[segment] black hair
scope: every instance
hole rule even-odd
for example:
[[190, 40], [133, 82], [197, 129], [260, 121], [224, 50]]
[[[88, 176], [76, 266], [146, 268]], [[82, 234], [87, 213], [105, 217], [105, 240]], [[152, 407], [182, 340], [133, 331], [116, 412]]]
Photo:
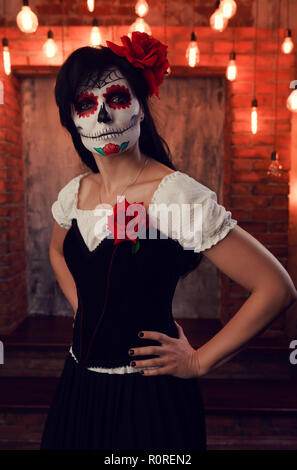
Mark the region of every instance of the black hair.
[[[71, 104], [74, 104], [78, 93], [82, 86], [87, 85], [92, 81], [96, 82], [99, 81], [104, 71], [112, 67], [117, 67], [129, 83], [141, 105], [144, 113], [144, 118], [141, 122], [141, 130], [139, 140], [139, 148], [142, 153], [160, 162], [173, 170], [177, 170], [172, 161], [170, 150], [167, 143], [159, 134], [156, 128], [150, 109], [148, 101], [149, 92], [148, 85], [143, 76], [141, 69], [135, 67], [125, 58], [119, 56], [107, 47], [103, 46], [95, 47], [86, 46], [77, 49], [68, 57], [59, 70], [56, 81], [55, 88], [55, 98], [59, 111], [60, 121], [63, 127], [65, 127], [71, 135], [74, 146], [83, 163], [95, 173], [99, 172], [93, 154], [83, 144], [80, 136], [73, 121], [71, 113]], [[203, 255], [185, 250], [180, 274], [183, 278], [198, 266]]]
[[152, 117], [148, 101], [148, 85], [143, 76], [140, 68], [136, 68], [125, 58], [119, 56], [107, 47], [103, 46], [95, 47], [86, 46], [77, 49], [68, 57], [59, 70], [56, 81], [55, 88], [55, 98], [59, 111], [60, 119], [62, 126], [66, 128], [70, 134], [75, 148], [83, 163], [87, 166], [95, 173], [99, 173], [93, 154], [83, 144], [75, 126], [71, 114], [71, 104], [74, 103], [80, 87], [84, 84], [93, 81], [99, 81], [104, 71], [111, 67], [117, 67], [129, 83], [141, 105], [144, 113], [144, 118], [141, 122], [141, 130], [139, 140], [139, 148], [142, 153], [160, 162], [170, 168], [176, 171], [176, 168], [172, 162], [170, 150], [165, 140], [159, 135]]

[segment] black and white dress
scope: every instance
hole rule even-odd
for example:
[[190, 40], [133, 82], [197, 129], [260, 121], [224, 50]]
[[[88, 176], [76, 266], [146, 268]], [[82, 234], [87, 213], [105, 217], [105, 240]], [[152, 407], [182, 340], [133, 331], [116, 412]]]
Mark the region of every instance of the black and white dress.
[[[63, 247], [65, 260], [77, 286], [78, 304], [73, 331], [73, 340], [62, 371], [44, 427], [40, 449], [103, 449], [118, 450], [122, 449], [173, 450], [206, 449], [206, 432], [204, 406], [198, 378], [183, 379], [170, 375], [142, 376], [139, 368], [135, 369], [129, 365], [134, 356], [127, 355], [130, 348], [161, 344], [156, 341], [138, 338], [138, 332], [144, 330], [158, 331], [175, 338], [179, 337], [172, 313], [172, 300], [179, 277], [191, 269], [194, 259], [201, 259], [204, 251], [222, 240], [237, 223], [230, 212], [217, 202], [216, 193], [181, 171], [176, 171], [164, 176], [152, 198], [148, 213], [155, 226], [160, 222], [154, 209], [160, 204], [188, 204], [190, 217], [194, 216], [194, 205], [200, 207], [202, 231], [195, 227], [196, 234], [191, 235], [190, 226], [181, 217], [179, 234], [177, 225], [171, 222], [166, 229], [157, 230], [157, 238], [140, 238], [140, 247], [136, 253], [132, 252], [133, 241], [127, 240], [115, 244], [107, 224], [107, 210], [96, 216], [93, 210], [77, 209], [77, 197], [81, 178], [90, 172], [83, 173], [70, 180], [60, 191], [52, 207], [53, 216], [60, 225], [68, 230]], [[157, 357], [146, 355], [135, 359], [143, 360]]]

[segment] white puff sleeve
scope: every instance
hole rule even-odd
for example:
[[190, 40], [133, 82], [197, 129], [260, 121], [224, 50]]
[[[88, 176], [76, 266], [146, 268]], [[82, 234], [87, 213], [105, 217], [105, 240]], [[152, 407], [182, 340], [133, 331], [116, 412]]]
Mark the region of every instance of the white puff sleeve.
[[[150, 212], [153, 222], [157, 220], [158, 228], [180, 243], [184, 249], [192, 250], [197, 253], [201, 252], [211, 247], [224, 238], [237, 223], [232, 217], [231, 212], [217, 202], [217, 197], [216, 193], [207, 187], [185, 173], [177, 171], [166, 176], [161, 182], [152, 199], [153, 206]], [[163, 230], [160, 220], [160, 215], [162, 211], [157, 209], [164, 204], [168, 207], [172, 207], [169, 218], [168, 229]]]
[[78, 177], [76, 177], [71, 180], [59, 191], [57, 199], [52, 205], [51, 210], [54, 218], [60, 226], [66, 229], [70, 228], [72, 221], [73, 208], [76, 198], [77, 185], [78, 181]]

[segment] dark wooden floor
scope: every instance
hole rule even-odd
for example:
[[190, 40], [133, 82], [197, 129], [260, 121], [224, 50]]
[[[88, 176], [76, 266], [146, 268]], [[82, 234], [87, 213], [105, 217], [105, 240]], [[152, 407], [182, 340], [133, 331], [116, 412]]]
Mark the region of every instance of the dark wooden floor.
[[[296, 368], [289, 363], [289, 341], [285, 338], [255, 338], [246, 349], [226, 364], [206, 376], [199, 379], [204, 400], [207, 424], [208, 449], [297, 449], [297, 385]], [[63, 317], [45, 317], [33, 316], [26, 319], [11, 335], [0, 337], [4, 344], [4, 365], [0, 365], [0, 449], [38, 449], [44, 423], [72, 338], [72, 319]], [[178, 319], [189, 341], [195, 348], [204, 343], [220, 330], [221, 326], [219, 320], [208, 320]]]

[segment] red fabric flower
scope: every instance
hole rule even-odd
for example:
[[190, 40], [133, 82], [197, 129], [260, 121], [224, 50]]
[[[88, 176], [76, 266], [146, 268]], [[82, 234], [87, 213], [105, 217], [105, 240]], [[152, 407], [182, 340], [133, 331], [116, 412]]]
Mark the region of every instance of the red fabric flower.
[[[127, 240], [137, 243], [138, 238], [136, 232], [140, 233], [144, 233], [151, 224], [149, 218], [150, 217], [143, 206], [143, 211], [137, 211], [135, 206], [135, 213], [132, 215], [127, 215], [127, 208], [135, 204], [143, 204], [143, 202], [135, 202], [130, 204], [124, 195], [123, 200], [116, 203], [113, 209], [113, 214], [109, 215], [107, 225], [108, 229], [112, 232], [112, 235], [115, 240], [114, 245]], [[139, 221], [135, 224], [133, 224], [133, 228], [127, 228], [128, 223], [137, 217]]]
[[121, 39], [123, 46], [120, 46], [109, 41], [106, 41], [107, 46], [115, 53], [120, 56], [125, 57], [135, 67], [143, 69], [143, 75], [149, 86], [149, 96], [155, 94], [159, 99], [158, 86], [164, 81], [164, 74], [169, 66], [169, 63], [166, 57], [166, 51], [168, 46], [146, 33], [135, 31], [137, 32], [132, 32], [132, 40], [127, 36], [122, 36]]

